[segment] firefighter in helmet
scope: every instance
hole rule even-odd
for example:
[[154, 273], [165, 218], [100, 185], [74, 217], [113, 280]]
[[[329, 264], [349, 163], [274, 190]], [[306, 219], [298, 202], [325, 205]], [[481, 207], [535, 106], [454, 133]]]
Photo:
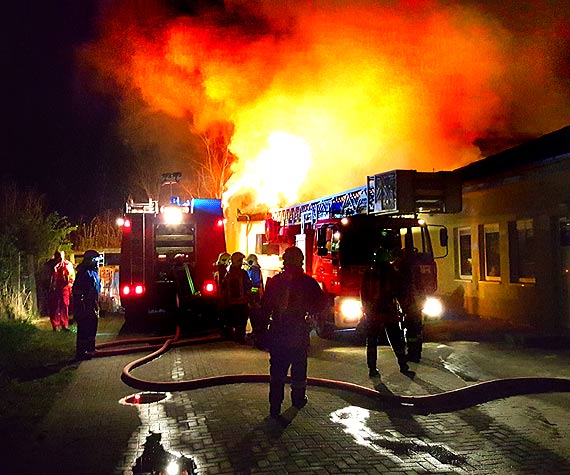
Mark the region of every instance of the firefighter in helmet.
[[423, 324], [422, 303], [425, 297], [420, 280], [414, 271], [421, 262], [421, 256], [416, 249], [405, 249], [400, 251], [395, 263], [399, 276], [400, 281], [399, 288], [399, 300], [404, 318], [403, 325], [405, 329], [405, 336], [407, 351], [407, 360], [416, 363], [420, 363], [423, 344]]
[[291, 397], [292, 405], [299, 409], [306, 405], [307, 367], [310, 328], [307, 322], [307, 317], [319, 313], [326, 306], [326, 299], [317, 281], [303, 271], [304, 256], [300, 248], [292, 246], [286, 249], [283, 254], [283, 271], [277, 274], [268, 281], [261, 303], [263, 317], [269, 321], [269, 326], [267, 342], [270, 353], [270, 383], [269, 392], [270, 414], [271, 418], [279, 418], [284, 395], [284, 386], [290, 367], [291, 375]]
[[265, 338], [266, 327], [264, 327], [260, 313], [261, 309], [260, 304], [264, 289], [263, 277], [257, 256], [254, 254], [250, 254], [245, 258], [246, 269], [251, 281], [252, 285], [249, 306], [249, 317], [252, 329], [253, 345], [258, 348], [263, 349], [265, 348], [264, 340]]
[[243, 264], [245, 256], [242, 252], [234, 252], [231, 256], [230, 264], [226, 273], [221, 282], [221, 287], [222, 299], [224, 306], [224, 317], [223, 330], [226, 336], [231, 338], [238, 343], [245, 343], [245, 336], [248, 317], [248, 306], [250, 298], [252, 284], [248, 274], [243, 268]]
[[76, 358], [80, 360], [83, 359], [90, 359], [93, 355], [95, 351], [95, 343], [98, 324], [99, 310], [98, 298], [101, 291], [101, 282], [98, 271], [99, 260], [101, 256], [96, 250], [89, 250], [84, 253], [83, 261], [77, 266], [75, 281], [72, 290], [73, 294], [74, 316], [77, 326]]
[[231, 255], [227, 252], [223, 252], [218, 255], [217, 261], [212, 265], [215, 266], [215, 271], [213, 272], [213, 276], [217, 286], [218, 291], [220, 289], [220, 285], [226, 273], [231, 260]]
[[409, 370], [406, 360], [404, 336], [400, 324], [400, 317], [398, 309], [398, 285], [399, 281], [397, 273], [392, 264], [392, 251], [384, 247], [378, 247], [374, 253], [372, 265], [365, 271], [361, 285], [360, 293], [364, 316], [364, 329], [366, 336], [366, 358], [370, 377], [380, 376], [377, 366], [377, 352], [378, 340], [381, 333], [385, 332], [399, 365], [400, 372], [405, 373]]

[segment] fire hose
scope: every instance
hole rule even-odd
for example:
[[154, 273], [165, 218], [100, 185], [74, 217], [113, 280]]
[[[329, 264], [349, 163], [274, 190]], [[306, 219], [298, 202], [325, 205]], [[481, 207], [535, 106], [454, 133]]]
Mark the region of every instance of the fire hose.
[[[570, 392], [570, 379], [549, 377], [520, 377], [499, 379], [481, 382], [466, 387], [430, 395], [406, 396], [382, 393], [374, 389], [348, 382], [321, 378], [307, 377], [307, 385], [349, 392], [375, 400], [379, 409], [419, 414], [446, 413], [464, 409], [495, 400], [515, 396], [559, 392]], [[267, 374], [233, 374], [179, 381], [165, 381], [159, 382], [138, 378], [132, 375], [132, 371], [164, 354], [172, 347], [218, 341], [222, 340], [218, 334], [184, 339], [180, 339], [180, 329], [177, 328], [176, 334], [169, 337], [156, 337], [114, 341], [97, 345], [96, 357], [116, 355], [157, 348], [153, 352], [131, 362], [124, 367], [121, 378], [124, 383], [135, 389], [146, 391], [164, 392], [187, 391], [216, 386], [245, 383], [269, 383], [271, 377]], [[122, 346], [136, 344], [127, 348], [107, 349], [116, 346]]]

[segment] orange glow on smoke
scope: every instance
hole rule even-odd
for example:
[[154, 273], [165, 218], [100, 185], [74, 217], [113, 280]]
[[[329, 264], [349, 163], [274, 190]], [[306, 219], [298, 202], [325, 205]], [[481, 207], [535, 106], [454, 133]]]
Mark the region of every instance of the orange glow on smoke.
[[[160, 21], [133, 22], [137, 11], [111, 10], [104, 19], [106, 37], [99, 43], [122, 50], [123, 60], [117, 60], [117, 54], [100, 48], [96, 61], [100, 69], [116, 76], [127, 86], [123, 90], [139, 93], [150, 109], [192, 122], [194, 130], [204, 130], [217, 121], [231, 121], [235, 127], [230, 149], [238, 157], [225, 197], [243, 194], [247, 205], [279, 206], [363, 185], [367, 175], [397, 168], [428, 170], [454, 169], [482, 156], [473, 142], [491, 132], [506, 135], [514, 133], [513, 125], [525, 132], [546, 132], [565, 124], [569, 102], [552, 75], [558, 52], [554, 46], [558, 25], [543, 23], [550, 40], [537, 43], [517, 37], [496, 19], [473, 8], [445, 6], [429, 0], [401, 2], [396, 6], [378, 6], [378, 2], [321, 3], [287, 2], [267, 2], [227, 1], [225, 9], [210, 10], [189, 15], [157, 15]], [[535, 112], [534, 104], [542, 104], [539, 115]]]

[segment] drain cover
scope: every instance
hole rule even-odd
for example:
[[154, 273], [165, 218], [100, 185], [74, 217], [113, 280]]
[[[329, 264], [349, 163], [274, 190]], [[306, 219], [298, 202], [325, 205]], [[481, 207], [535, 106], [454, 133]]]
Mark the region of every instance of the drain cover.
[[158, 402], [164, 400], [169, 396], [165, 393], [157, 392], [145, 392], [143, 393], [139, 393], [129, 396], [128, 396], [121, 400], [121, 403], [130, 405], [147, 404]]

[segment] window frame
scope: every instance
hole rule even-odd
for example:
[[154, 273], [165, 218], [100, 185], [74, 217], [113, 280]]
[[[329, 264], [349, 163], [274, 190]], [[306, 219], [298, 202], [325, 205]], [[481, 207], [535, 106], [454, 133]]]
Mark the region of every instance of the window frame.
[[[482, 275], [484, 281], [499, 282], [502, 280], [501, 271], [500, 227], [498, 223], [488, 223], [481, 226], [482, 235], [481, 258]], [[489, 256], [490, 254], [488, 248], [489, 240], [487, 235], [496, 234], [497, 236], [497, 257], [498, 261], [497, 263], [498, 275], [489, 275]]]
[[[457, 248], [457, 257], [456, 268], [457, 274], [459, 279], [464, 280], [473, 280], [473, 234], [470, 226], [465, 226], [456, 228]], [[462, 264], [463, 260], [463, 248], [461, 244], [462, 236], [469, 236], [469, 258], [471, 265], [471, 273], [469, 274], [463, 273], [463, 268]]]
[[[528, 249], [533, 247], [535, 241], [534, 234], [534, 221], [531, 217], [526, 219], [519, 219], [508, 223], [509, 235], [509, 273], [511, 282], [517, 284], [517, 283], [524, 284], [536, 283], [536, 276], [534, 272], [535, 265], [534, 260], [530, 266], [534, 275], [530, 276], [520, 277], [521, 272], [520, 271], [522, 262], [521, 257], [520, 239], [519, 238], [521, 230], [527, 231], [529, 229], [526, 225], [530, 224], [531, 237], [534, 242], [528, 243], [528, 238], [525, 239], [526, 243], [527, 254], [532, 254], [532, 249]], [[525, 226], [524, 229], [519, 229], [519, 225]]]

